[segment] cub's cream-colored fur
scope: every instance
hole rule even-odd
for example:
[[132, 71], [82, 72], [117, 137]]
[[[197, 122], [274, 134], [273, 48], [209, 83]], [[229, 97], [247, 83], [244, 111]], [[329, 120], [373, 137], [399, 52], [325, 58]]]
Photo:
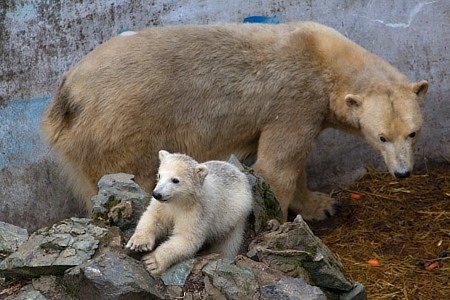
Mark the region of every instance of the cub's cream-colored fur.
[[253, 168], [268, 181], [280, 201], [286, 219], [288, 208], [305, 219], [322, 219], [335, 212], [334, 200], [325, 194], [309, 191], [306, 184], [305, 163], [319, 132], [329, 127], [360, 135], [381, 152], [392, 175], [399, 177], [408, 177], [413, 167], [413, 147], [419, 135], [422, 124], [420, 105], [428, 87], [427, 81], [413, 83], [395, 68], [330, 28], [313, 22], [297, 22], [277, 25], [257, 24], [237, 24], [178, 26], [149, 28], [130, 35], [119, 35], [104, 43], [88, 54], [65, 75], [42, 123], [43, 132], [63, 162], [75, 188], [87, 200], [97, 192], [96, 184], [104, 174], [122, 172], [135, 174], [136, 181], [148, 192], [154, 188], [154, 175], [158, 167], [158, 149], [187, 154], [199, 161], [226, 160], [232, 152], [240, 159], [257, 158]]
[[[247, 177], [236, 167], [230, 163], [219, 161], [210, 161], [200, 164], [188, 156], [181, 154], [172, 154], [162, 149], [159, 153], [161, 162], [158, 173], [158, 181], [153, 193], [153, 197], [149, 206], [142, 216], [133, 235], [127, 244], [127, 248], [138, 251], [153, 251], [142, 258], [152, 275], [159, 275], [173, 264], [196, 254], [204, 245], [208, 246], [207, 252], [219, 253], [228, 258], [234, 258], [238, 252], [242, 242], [247, 218], [252, 208], [252, 193]], [[168, 236], [167, 240], [155, 248], [156, 242]]]

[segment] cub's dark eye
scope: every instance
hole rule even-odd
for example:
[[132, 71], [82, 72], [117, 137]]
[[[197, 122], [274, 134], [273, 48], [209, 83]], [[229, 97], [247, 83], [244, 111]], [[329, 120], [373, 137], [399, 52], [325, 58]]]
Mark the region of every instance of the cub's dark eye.
[[410, 139], [411, 138], [414, 138], [416, 136], [416, 132], [413, 132], [409, 134]]
[[171, 182], [172, 180], [172, 183], [177, 184], [179, 183], [179, 179], [175, 178], [172, 178]]
[[160, 174], [156, 174], [158, 175], [156, 176], [158, 181], [160, 178]]
[[387, 141], [385, 137], [382, 136], [379, 138], [381, 142], [385, 143]]

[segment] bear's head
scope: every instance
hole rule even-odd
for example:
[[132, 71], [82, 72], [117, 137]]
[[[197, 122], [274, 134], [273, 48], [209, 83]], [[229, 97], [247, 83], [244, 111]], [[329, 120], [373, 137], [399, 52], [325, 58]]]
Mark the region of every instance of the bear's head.
[[161, 202], [180, 200], [187, 202], [191, 200], [195, 200], [195, 195], [197, 195], [203, 184], [204, 180], [208, 173], [208, 169], [207, 166], [198, 163], [189, 156], [182, 154], [172, 154], [164, 150], [160, 150], [159, 153], [160, 165], [157, 176], [157, 184], [152, 193], [153, 198]]
[[356, 125], [362, 134], [368, 142], [382, 153], [389, 172], [394, 176], [398, 178], [409, 177], [413, 168], [414, 160], [413, 149], [421, 130], [423, 120], [422, 119], [421, 108], [424, 96], [428, 88], [428, 83], [424, 80], [417, 83], [409, 84], [405, 86], [386, 89], [385, 86], [379, 88], [375, 87], [361, 94], [347, 94], [345, 97], [345, 103], [350, 112], [352, 123]]

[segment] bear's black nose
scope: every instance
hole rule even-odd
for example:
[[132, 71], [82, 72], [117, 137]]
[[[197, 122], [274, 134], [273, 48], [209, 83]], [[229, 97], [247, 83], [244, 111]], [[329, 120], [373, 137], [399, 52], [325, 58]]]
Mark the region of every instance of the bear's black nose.
[[394, 173], [394, 174], [396, 178], [406, 178], [410, 176], [412, 174], [408, 171], [403, 173], [397, 172]]
[[162, 198], [162, 194], [155, 192], [153, 192], [152, 195], [156, 200], [160, 200]]

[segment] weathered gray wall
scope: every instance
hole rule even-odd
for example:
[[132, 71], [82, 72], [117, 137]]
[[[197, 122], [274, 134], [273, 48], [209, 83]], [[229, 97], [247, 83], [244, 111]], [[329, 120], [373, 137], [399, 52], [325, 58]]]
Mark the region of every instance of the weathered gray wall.
[[[375, 1], [309, 0], [269, 0], [247, 1], [235, 0], [221, 1], [217, 0], [125, 1], [86, 0], [72, 1], [28, 0], [2, 0], [0, 6], [0, 220], [34, 229], [79, 212], [78, 205], [65, 189], [48, 149], [39, 136], [39, 123], [42, 111], [46, 108], [63, 74], [83, 56], [99, 44], [123, 30], [136, 30], [144, 27], [171, 24], [232, 22], [241, 22], [246, 17], [254, 15], [276, 16], [281, 22], [297, 20], [314, 20], [333, 27], [362, 46], [392, 63], [413, 80], [428, 79], [430, 86], [424, 110], [425, 122], [422, 136], [417, 146], [417, 164], [422, 164], [425, 158], [432, 161], [443, 161], [442, 156], [450, 158], [449, 109], [450, 82], [448, 72], [450, 65], [450, 0], [423, 1], [419, 0]], [[384, 169], [384, 165], [378, 153], [373, 150], [361, 139], [331, 130], [321, 135], [310, 161], [309, 173], [311, 187], [326, 190], [350, 179], [361, 173], [363, 165]]]

